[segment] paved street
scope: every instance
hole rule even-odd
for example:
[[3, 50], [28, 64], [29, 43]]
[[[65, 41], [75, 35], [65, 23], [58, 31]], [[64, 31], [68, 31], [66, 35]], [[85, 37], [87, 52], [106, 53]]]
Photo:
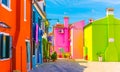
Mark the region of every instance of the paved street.
[[34, 70], [29, 72], [84, 72], [84, 69], [87, 67], [79, 65], [80, 64], [74, 61], [68, 60], [59, 60], [57, 61], [53, 63], [54, 62], [48, 63], [46, 63], [41, 65], [37, 68]]
[[[120, 62], [89, 62], [83, 65], [85, 65], [86, 66], [88, 67], [83, 71], [86, 72], [120, 72]], [[80, 64], [81, 64], [81, 63], [80, 62]]]
[[120, 72], [120, 62], [92, 62], [78, 61], [76, 62], [72, 60], [67, 60], [63, 59], [65, 60], [58, 60], [55, 62], [45, 63], [41, 65], [35, 69], [29, 72]]

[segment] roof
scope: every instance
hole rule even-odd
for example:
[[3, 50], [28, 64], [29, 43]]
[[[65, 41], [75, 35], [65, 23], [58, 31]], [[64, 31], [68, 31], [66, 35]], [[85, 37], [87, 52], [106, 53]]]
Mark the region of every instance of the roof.
[[119, 19], [114, 17], [114, 15], [111, 15], [104, 17], [94, 21], [91, 23], [89, 23], [83, 27], [85, 28], [91, 25], [103, 25], [112, 24], [116, 25], [120, 24], [120, 20]]
[[50, 36], [54, 35], [53, 34], [53, 32], [51, 32], [47, 35]]
[[[64, 24], [57, 24], [53, 27], [58, 28], [64, 28]], [[69, 28], [71, 25], [73, 24], [69, 24]]]
[[64, 28], [64, 24], [57, 24], [53, 27], [58, 28]]

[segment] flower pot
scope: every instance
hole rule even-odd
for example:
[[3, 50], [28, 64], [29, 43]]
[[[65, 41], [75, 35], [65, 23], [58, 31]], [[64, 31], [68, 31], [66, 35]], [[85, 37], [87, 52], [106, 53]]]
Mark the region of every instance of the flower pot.
[[99, 62], [102, 62], [102, 57], [98, 57]]
[[59, 58], [62, 58], [62, 55], [60, 53]]
[[47, 58], [46, 60], [44, 57], [43, 62], [47, 62]]

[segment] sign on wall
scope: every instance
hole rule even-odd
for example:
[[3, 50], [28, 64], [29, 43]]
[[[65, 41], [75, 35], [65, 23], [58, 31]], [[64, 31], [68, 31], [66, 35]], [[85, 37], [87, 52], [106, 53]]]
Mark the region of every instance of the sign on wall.
[[109, 38], [109, 42], [114, 42], [114, 38]]

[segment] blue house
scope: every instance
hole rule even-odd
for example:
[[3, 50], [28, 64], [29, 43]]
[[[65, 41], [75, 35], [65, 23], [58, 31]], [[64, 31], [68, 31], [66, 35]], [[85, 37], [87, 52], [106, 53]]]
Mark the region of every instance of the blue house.
[[45, 8], [44, 10], [45, 6], [44, 1], [37, 1], [35, 0], [33, 4], [32, 5], [32, 67], [33, 69], [37, 67], [36, 66], [39, 64], [42, 64], [43, 62], [43, 56], [42, 49], [43, 51], [42, 46], [42, 38], [45, 28], [45, 21], [42, 20], [47, 20], [44, 18], [46, 18], [44, 13], [45, 11], [44, 12]]

